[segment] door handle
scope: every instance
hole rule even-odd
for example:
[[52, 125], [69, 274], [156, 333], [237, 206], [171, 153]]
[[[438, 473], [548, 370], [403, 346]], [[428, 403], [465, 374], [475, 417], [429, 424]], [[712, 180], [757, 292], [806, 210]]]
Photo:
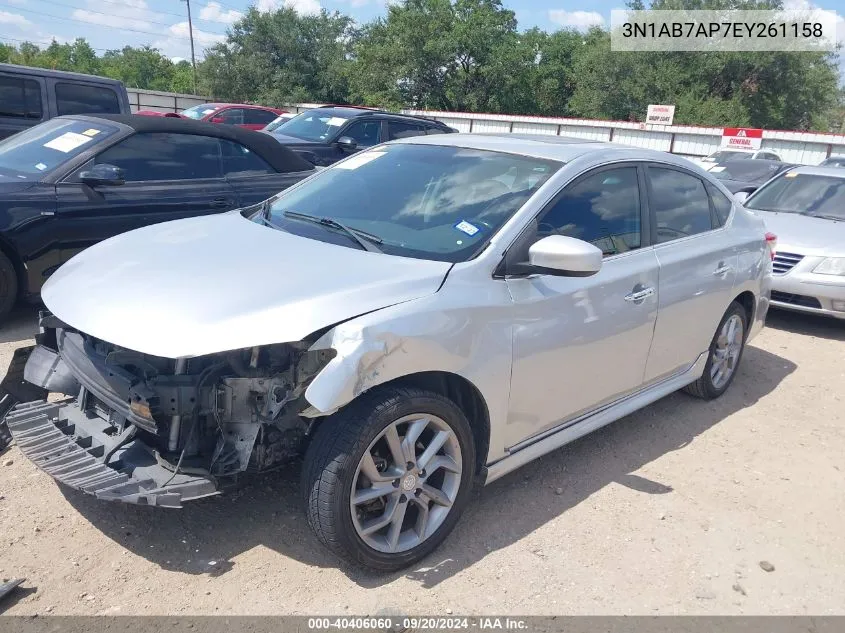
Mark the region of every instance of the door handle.
[[52, 211], [41, 211], [40, 214], [42, 216], [54, 216], [56, 212]]
[[639, 302], [653, 295], [655, 291], [653, 287], [645, 287], [638, 290], [634, 291], [625, 296], [625, 300], [631, 302]]
[[719, 266], [713, 273], [714, 276], [724, 276], [732, 270], [732, 267], [720, 262]]
[[230, 201], [227, 199], [222, 197], [214, 199], [211, 203], [211, 206], [215, 208], [220, 208], [230, 206]]

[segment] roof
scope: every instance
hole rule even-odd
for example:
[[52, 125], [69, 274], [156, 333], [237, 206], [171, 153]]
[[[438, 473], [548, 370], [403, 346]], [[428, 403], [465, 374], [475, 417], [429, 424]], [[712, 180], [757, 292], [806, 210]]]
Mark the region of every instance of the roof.
[[80, 73], [63, 71], [12, 64], [0, 63], [0, 72], [4, 72], [14, 74], [22, 74], [46, 77], [52, 77], [70, 80], [85, 81], [90, 83], [113, 84], [123, 85], [122, 82], [116, 79], [99, 76]]
[[284, 112], [284, 110], [258, 104], [233, 103], [219, 102], [207, 102], [209, 103], [200, 104], [191, 107], [212, 107], [216, 109], [224, 107], [234, 107], [248, 109], [256, 109], [267, 110], [275, 112]]
[[104, 115], [74, 115], [61, 118], [99, 119], [113, 122], [131, 128], [140, 133], [153, 133], [158, 132], [202, 135], [230, 140], [241, 144], [263, 159], [279, 172], [311, 171], [314, 166], [288, 148], [283, 146], [270, 135], [235, 126], [212, 124], [185, 118], [159, 117], [151, 116], [102, 114]]
[[[517, 154], [539, 158], [567, 162], [581, 155], [597, 151], [629, 150], [636, 149], [622, 145], [561, 136], [541, 135], [505, 134], [501, 135], [457, 133], [438, 135], [415, 136], [391, 142], [453, 146], [474, 149], [496, 151]], [[650, 150], [641, 150], [644, 156], [654, 154], [666, 154]]]
[[415, 115], [391, 112], [383, 109], [372, 108], [361, 106], [322, 106], [302, 112], [308, 112], [314, 110], [326, 111], [328, 114], [348, 119], [375, 115], [408, 120], [423, 121], [445, 128], [449, 126], [433, 118]]
[[845, 169], [839, 167], [801, 166], [788, 171], [793, 173], [820, 176], [833, 177], [843, 179], [845, 179]]

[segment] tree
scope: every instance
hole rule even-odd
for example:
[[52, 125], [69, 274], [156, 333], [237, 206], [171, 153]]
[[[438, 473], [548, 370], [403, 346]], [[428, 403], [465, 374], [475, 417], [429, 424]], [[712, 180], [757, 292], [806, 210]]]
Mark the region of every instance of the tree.
[[530, 38], [523, 39], [518, 36], [514, 12], [503, 8], [499, 0], [407, 0], [402, 3], [389, 6], [387, 17], [376, 21], [367, 27], [354, 51], [354, 62], [350, 68], [350, 86], [353, 99], [369, 103], [383, 102], [402, 103], [413, 107], [501, 112], [521, 102], [521, 95], [516, 89], [524, 86], [525, 73], [535, 63]]
[[205, 92], [224, 99], [238, 101], [259, 100], [270, 105], [281, 105], [287, 102], [343, 102], [347, 97], [347, 77], [343, 68], [355, 37], [355, 31], [352, 18], [323, 10], [319, 15], [301, 15], [291, 8], [283, 8], [271, 13], [260, 13], [252, 7], [242, 20], [232, 27], [226, 41], [207, 50], [205, 59], [200, 68], [201, 84]]

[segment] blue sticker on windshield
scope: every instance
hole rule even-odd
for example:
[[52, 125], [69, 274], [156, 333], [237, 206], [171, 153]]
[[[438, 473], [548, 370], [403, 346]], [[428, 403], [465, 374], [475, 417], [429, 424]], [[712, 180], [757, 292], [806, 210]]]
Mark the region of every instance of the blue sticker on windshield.
[[464, 220], [463, 220], [454, 225], [454, 228], [470, 236], [473, 236], [481, 230], [478, 227]]

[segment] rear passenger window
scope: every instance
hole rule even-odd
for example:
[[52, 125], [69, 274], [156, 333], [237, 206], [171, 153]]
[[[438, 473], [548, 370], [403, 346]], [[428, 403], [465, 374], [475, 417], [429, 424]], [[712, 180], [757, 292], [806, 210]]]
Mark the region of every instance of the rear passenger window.
[[648, 172], [651, 185], [650, 204], [655, 214], [657, 237], [657, 243], [662, 243], [708, 231], [713, 228], [709, 198], [702, 181], [697, 177], [671, 169], [649, 166]]
[[0, 76], [0, 116], [39, 120], [42, 116], [41, 92], [39, 83], [33, 80], [7, 76]]
[[57, 103], [57, 111], [59, 115], [86, 114], [120, 114], [120, 109], [118, 97], [115, 91], [107, 87], [82, 84], [62, 83], [56, 83], [55, 88]]
[[217, 178], [221, 177], [219, 139], [198, 135], [167, 133], [145, 133], [132, 136], [107, 149], [97, 156], [96, 164], [105, 163], [114, 165], [124, 169], [126, 181], [188, 180], [195, 179]]
[[709, 184], [708, 183], [707, 189], [715, 211], [719, 227], [723, 226], [726, 222], [730, 214], [732, 207], [732, 201], [730, 200], [716, 188]]
[[398, 139], [421, 135], [425, 134], [425, 129], [423, 126], [402, 121], [395, 121], [391, 120], [388, 124], [388, 140]]
[[263, 159], [252, 152], [241, 144], [221, 139], [220, 142], [222, 152], [223, 168], [224, 175], [229, 176], [249, 176], [271, 174], [276, 173]]
[[563, 235], [587, 241], [598, 247], [608, 256], [639, 248], [641, 244], [641, 222], [640, 197], [636, 167], [626, 167], [604, 170], [586, 177], [565, 188], [561, 196], [538, 219], [537, 233], [539, 238], [551, 235]]
[[278, 115], [271, 111], [256, 109], [246, 109], [244, 112], [244, 123], [249, 124], [257, 124], [266, 125], [275, 119]]

